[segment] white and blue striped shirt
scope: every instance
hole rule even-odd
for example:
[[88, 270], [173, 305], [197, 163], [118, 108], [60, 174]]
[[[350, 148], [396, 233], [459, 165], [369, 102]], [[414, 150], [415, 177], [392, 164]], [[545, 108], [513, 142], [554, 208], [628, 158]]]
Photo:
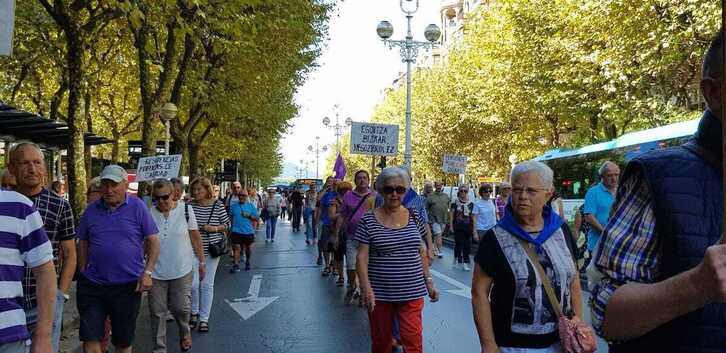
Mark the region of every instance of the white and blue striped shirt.
[[24, 273], [26, 267], [33, 268], [53, 261], [53, 250], [43, 227], [43, 222], [38, 212], [34, 209], [33, 204], [27, 197], [15, 192], [1, 190], [0, 195], [0, 344], [14, 342], [29, 338], [29, 334], [26, 328], [26, 319], [23, 307], [23, 294], [22, 281]]
[[421, 246], [421, 238], [424, 233], [424, 222], [416, 212], [409, 212], [409, 222], [404, 227], [396, 229], [389, 228], [381, 224], [372, 212], [368, 212], [361, 219], [356, 232], [356, 241], [369, 246], [369, 257], [368, 270], [369, 280], [377, 301], [391, 302], [408, 301], [422, 298], [428, 294], [423, 275], [422, 259], [419, 250]]

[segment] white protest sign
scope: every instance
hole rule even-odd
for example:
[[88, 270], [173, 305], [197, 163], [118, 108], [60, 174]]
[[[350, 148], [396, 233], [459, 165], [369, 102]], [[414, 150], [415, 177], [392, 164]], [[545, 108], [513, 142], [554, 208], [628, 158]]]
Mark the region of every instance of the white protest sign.
[[443, 172], [450, 174], [465, 174], [467, 165], [467, 156], [462, 156], [447, 154], [445, 154], [443, 158]]
[[379, 156], [396, 156], [398, 153], [398, 145], [399, 125], [369, 123], [363, 122], [353, 122], [351, 126], [351, 146], [350, 154], [359, 154]]
[[0, 56], [11, 56], [13, 47], [14, 15], [15, 0], [0, 0]]
[[136, 181], [139, 182], [153, 180], [159, 178], [169, 179], [178, 176], [180, 166], [182, 159], [182, 155], [166, 155], [164, 156], [145, 157], [139, 159], [137, 170], [136, 175], [137, 173]]

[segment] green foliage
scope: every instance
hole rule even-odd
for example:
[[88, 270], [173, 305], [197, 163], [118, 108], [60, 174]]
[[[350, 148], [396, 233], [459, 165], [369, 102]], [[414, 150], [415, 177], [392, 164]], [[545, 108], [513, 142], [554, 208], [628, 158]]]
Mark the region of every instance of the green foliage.
[[[512, 1], [493, 1], [481, 6], [468, 20], [463, 43], [451, 51], [446, 63], [429, 68], [419, 68], [414, 75], [413, 116], [413, 169], [416, 181], [445, 178], [441, 171], [443, 153], [469, 155], [468, 178], [475, 179], [479, 176], [506, 178], [509, 168], [508, 157], [513, 153], [521, 160], [532, 158], [552, 148], [582, 145], [613, 139], [624, 133], [698, 117], [703, 107], [698, 88], [702, 56], [719, 23], [719, 2], [712, 0], [679, 1], [675, 0], [516, 0]], [[390, 91], [371, 117], [371, 121], [401, 124], [400, 155], [392, 164], [402, 163], [405, 98], [405, 85]], [[349, 169], [370, 167], [370, 163], [349, 156], [347, 147], [343, 149]]]

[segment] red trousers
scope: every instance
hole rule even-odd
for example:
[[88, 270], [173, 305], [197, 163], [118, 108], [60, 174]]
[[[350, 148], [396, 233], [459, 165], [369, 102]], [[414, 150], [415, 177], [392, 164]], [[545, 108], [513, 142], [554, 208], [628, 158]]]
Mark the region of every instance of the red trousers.
[[423, 353], [422, 325], [422, 311], [424, 304], [423, 298], [410, 301], [402, 302], [383, 302], [377, 301], [373, 312], [369, 312], [369, 316], [372, 344], [372, 353], [390, 353], [392, 350], [392, 327], [394, 316], [399, 317], [401, 342], [406, 353]]

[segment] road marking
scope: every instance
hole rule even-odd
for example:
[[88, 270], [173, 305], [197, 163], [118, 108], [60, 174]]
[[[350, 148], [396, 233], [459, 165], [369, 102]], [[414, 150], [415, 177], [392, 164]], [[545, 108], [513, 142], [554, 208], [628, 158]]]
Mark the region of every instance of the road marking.
[[471, 288], [460, 282], [444, 274], [433, 269], [430, 269], [431, 274], [452, 285], [460, 289], [452, 290], [447, 290], [447, 292], [466, 298], [471, 299]]
[[226, 299], [224, 300], [244, 319], [242, 320], [247, 320], [266, 307], [271, 304], [279, 298], [278, 296], [270, 297], [259, 297], [259, 293], [261, 288], [261, 284], [263, 276], [261, 275], [253, 275], [248, 292], [248, 297], [244, 298], [238, 298], [231, 301]]

